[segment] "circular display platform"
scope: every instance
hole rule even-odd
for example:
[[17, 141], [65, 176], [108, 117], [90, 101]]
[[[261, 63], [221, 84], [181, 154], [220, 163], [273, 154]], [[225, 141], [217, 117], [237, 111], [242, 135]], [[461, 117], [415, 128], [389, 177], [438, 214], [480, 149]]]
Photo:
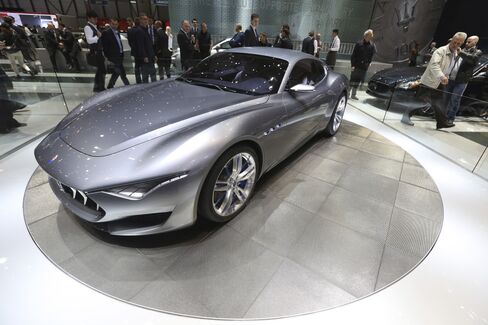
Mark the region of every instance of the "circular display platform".
[[280, 317], [317, 311], [339, 306], [370, 294], [394, 282], [412, 270], [429, 252], [440, 233], [443, 217], [442, 201], [435, 185], [426, 171], [402, 149], [374, 132], [349, 122], [345, 122], [334, 138], [316, 137], [262, 179], [248, 207], [234, 219], [222, 226], [203, 221], [185, 230], [148, 237], [114, 237], [97, 231], [80, 221], [61, 206], [47, 183], [47, 175], [39, 169], [32, 176], [24, 197], [24, 213], [27, 226], [35, 242], [46, 256], [61, 269], [83, 283], [101, 292], [131, 303], [163, 311], [201, 317], [232, 318], [257, 318]]

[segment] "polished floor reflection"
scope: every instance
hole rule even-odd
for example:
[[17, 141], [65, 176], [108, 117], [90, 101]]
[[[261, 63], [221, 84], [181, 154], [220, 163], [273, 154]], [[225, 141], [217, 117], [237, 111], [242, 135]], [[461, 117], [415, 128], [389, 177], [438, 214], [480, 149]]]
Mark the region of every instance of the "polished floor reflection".
[[100, 291], [126, 301], [165, 311], [200, 316], [231, 318], [251, 318], [274, 317], [317, 311], [345, 304], [376, 291], [400, 278], [420, 262], [433, 246], [440, 232], [443, 218], [443, 205], [435, 185], [426, 171], [406, 152], [378, 134], [346, 121], [338, 134], [332, 139], [316, 138], [265, 177], [259, 184], [254, 198], [241, 215], [225, 225], [216, 225], [204, 222], [182, 231], [143, 238], [118, 238], [99, 233], [81, 224], [61, 207], [48, 186], [46, 175], [38, 169], [31, 179], [24, 199], [24, 215], [30, 232], [39, 247], [55, 264], [75, 278]]

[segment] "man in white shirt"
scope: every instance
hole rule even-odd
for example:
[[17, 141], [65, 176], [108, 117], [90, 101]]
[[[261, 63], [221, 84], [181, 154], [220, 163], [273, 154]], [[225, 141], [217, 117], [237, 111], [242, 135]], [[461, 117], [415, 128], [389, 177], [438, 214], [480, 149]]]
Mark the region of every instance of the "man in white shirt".
[[86, 13], [88, 21], [87, 24], [84, 28], [84, 34], [90, 49], [90, 55], [95, 56], [96, 60], [96, 71], [93, 91], [96, 92], [105, 91], [105, 77], [106, 73], [105, 64], [105, 60], [103, 54], [103, 49], [101, 39], [102, 34], [98, 29], [97, 24], [98, 16], [95, 11], [89, 11]]
[[335, 67], [337, 54], [340, 48], [340, 40], [338, 36], [339, 31], [338, 29], [334, 29], [332, 33], [332, 40], [331, 45], [327, 54], [326, 60], [326, 64], [332, 69]]
[[321, 45], [322, 47], [321, 38], [321, 34], [319, 33], [317, 33], [314, 40], [314, 56], [318, 58], [320, 57]]

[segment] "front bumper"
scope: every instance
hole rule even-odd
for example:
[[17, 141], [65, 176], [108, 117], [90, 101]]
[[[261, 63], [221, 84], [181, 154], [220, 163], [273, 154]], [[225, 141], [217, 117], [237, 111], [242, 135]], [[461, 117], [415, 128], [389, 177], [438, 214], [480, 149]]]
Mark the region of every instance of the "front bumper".
[[196, 220], [196, 214], [197, 190], [199, 181], [198, 177], [188, 177], [160, 187], [140, 200], [131, 200], [111, 195], [101, 191], [86, 193], [67, 186], [49, 176], [49, 183], [54, 193], [66, 209], [98, 229], [114, 235], [127, 236], [133, 236], [146, 235], [171, 231], [192, 225]]

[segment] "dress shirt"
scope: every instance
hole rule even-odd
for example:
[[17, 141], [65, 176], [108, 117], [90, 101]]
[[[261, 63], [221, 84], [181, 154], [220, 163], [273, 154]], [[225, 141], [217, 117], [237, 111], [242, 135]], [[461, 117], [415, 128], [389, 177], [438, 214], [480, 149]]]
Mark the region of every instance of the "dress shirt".
[[456, 80], [456, 77], [460, 67], [463, 60], [462, 58], [458, 56], [454, 61], [455, 61], [452, 69], [449, 75], [449, 79], [454, 80]]
[[87, 25], [87, 26], [84, 27], [85, 38], [86, 38], [88, 44], [95, 44], [98, 42], [99, 38], [96, 34], [93, 36], [93, 30], [88, 25], [91, 25], [93, 27], [98, 31], [98, 27], [90, 22], [88, 22]]
[[173, 51], [173, 35], [171, 34], [167, 34], [168, 38], [168, 50]]
[[449, 64], [445, 70], [443, 72], [445, 76], [449, 76], [449, 75], [453, 69], [456, 62], [456, 56], [457, 58], [456, 52], [454, 52], [449, 49], [449, 50], [447, 53], [447, 55], [450, 59]]
[[120, 53], [123, 53], [123, 45], [122, 45], [119, 32], [115, 29], [111, 28], [111, 30], [112, 30], [114, 34], [119, 47]]
[[148, 32], [152, 42], [153, 45], [155, 41], [154, 34], [154, 27], [152, 26], [148, 26]]
[[314, 39], [314, 55], [316, 55], [319, 51], [320, 50], [319, 47], [319, 43], [317, 39]]
[[330, 47], [329, 51], [333, 51], [338, 52], [340, 48], [340, 40], [338, 36], [335, 36]]

